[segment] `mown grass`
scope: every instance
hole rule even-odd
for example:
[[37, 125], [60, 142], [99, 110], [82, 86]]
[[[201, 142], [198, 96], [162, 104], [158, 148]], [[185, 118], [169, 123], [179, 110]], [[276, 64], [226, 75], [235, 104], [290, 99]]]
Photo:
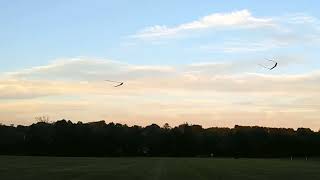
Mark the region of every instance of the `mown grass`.
[[298, 180], [302, 179], [307, 180], [313, 180], [320, 179], [320, 161], [311, 159], [307, 161], [301, 159], [291, 161], [288, 159], [231, 159], [191, 158], [87, 158], [65, 157], [30, 157], [8, 156], [0, 156], [0, 180], [62, 180], [72, 179], [87, 180], [103, 179], [118, 180], [136, 179], [137, 180], [155, 180], [159, 179], [168, 180], [199, 180], [203, 179], [244, 180], [252, 179], [265, 180]]

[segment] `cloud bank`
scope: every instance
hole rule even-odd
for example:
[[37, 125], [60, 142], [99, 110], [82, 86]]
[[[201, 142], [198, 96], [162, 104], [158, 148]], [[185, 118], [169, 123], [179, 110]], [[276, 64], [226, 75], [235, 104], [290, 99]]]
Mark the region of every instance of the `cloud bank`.
[[[83, 58], [61, 60], [47, 65], [19, 71], [6, 73], [1, 76], [0, 94], [1, 117], [5, 118], [4, 122], [27, 123], [32, 123], [35, 116], [47, 113], [51, 118], [67, 118], [85, 121], [102, 119], [124, 123], [145, 125], [153, 122], [161, 124], [167, 122], [173, 125], [185, 122], [196, 123], [206, 126], [231, 126], [235, 124], [292, 127], [304, 126], [313, 128], [320, 127], [318, 123], [320, 99], [320, 71], [301, 74], [271, 74], [253, 71], [260, 66], [247, 66], [242, 64], [249, 64], [253, 61], [239, 63], [237, 62], [204, 63], [185, 65], [181, 67], [169, 66], [133, 65], [105, 59]], [[120, 88], [114, 88], [103, 79], [112, 79], [125, 81], [125, 85]], [[288, 60], [287, 65], [291, 66]]]

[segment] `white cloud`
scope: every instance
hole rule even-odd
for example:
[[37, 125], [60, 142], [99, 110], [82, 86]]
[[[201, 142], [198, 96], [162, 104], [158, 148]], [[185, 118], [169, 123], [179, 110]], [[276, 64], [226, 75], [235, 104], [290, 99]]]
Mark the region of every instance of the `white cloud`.
[[100, 81], [106, 79], [112, 79], [121, 81], [123, 79], [134, 79], [149, 76], [155, 77], [156, 76], [166, 76], [174, 72], [174, 68], [167, 66], [154, 66], [134, 65], [123, 63], [117, 61], [105, 59], [79, 58], [74, 58], [72, 59], [60, 59], [60, 60], [45, 66], [40, 66], [27, 69], [18, 72], [14, 72], [6, 73], [7, 76], [12, 78], [31, 79], [41, 79], [58, 80], [62, 80], [95, 81]]
[[236, 11], [228, 13], [214, 13], [210, 15], [201, 18], [195, 21], [178, 25], [173, 27], [168, 27], [164, 25], [157, 25], [148, 27], [134, 35], [131, 37], [140, 38], [154, 38], [165, 37], [175, 35], [182, 33], [186, 31], [195, 30], [207, 29], [230, 28], [248, 28], [269, 27], [275, 25], [271, 18], [261, 18], [255, 17], [247, 10], [239, 10], [241, 11]]
[[[148, 40], [153, 40], [149, 43], [157, 42], [162, 38], [178, 37], [197, 34], [196, 38], [201, 40], [201, 38], [209, 39], [216, 35], [216, 33], [204, 33], [198, 30], [220, 30], [224, 31], [215, 42], [202, 45], [200, 45], [201, 49], [213, 52], [232, 53], [249, 53], [263, 51], [268, 51], [281, 48], [301, 47], [301, 45], [305, 45], [312, 46], [319, 45], [320, 41], [320, 22], [318, 18], [304, 13], [298, 13], [272, 17], [256, 17], [251, 14], [249, 10], [241, 10], [228, 13], [215, 13], [201, 18], [192, 22], [180, 24], [175, 26], [159, 25], [148, 27], [133, 35], [131, 37]], [[239, 36], [239, 29], [249, 29], [250, 31], [241, 31]], [[259, 31], [251, 31], [254, 28], [260, 28]], [[233, 34], [234, 31], [229, 30], [237, 30], [237, 33]], [[195, 48], [199, 48], [198, 44]]]

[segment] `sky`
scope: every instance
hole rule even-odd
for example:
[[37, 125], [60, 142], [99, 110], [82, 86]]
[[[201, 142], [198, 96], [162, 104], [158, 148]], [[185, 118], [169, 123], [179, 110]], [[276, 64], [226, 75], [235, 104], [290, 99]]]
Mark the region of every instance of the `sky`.
[[[85, 122], [102, 120], [143, 126], [155, 123], [161, 125], [168, 123], [173, 126], [183, 123], [199, 124], [205, 127], [231, 127], [239, 125], [298, 128], [307, 127], [316, 130], [320, 130], [320, 65], [319, 61], [320, 33], [320, 2], [315, 0], [301, 1], [278, 1], [272, 0], [264, 2], [250, 0], [236, 1], [184, 1], [173, 0], [153, 1], [141, 0], [137, 1], [121, 0], [114, 1], [92, 0], [44, 1], [0, 0], [0, 124], [33, 124], [37, 116], [49, 116], [51, 120], [66, 119]], [[270, 71], [258, 65], [273, 66], [272, 62], [266, 59], [275, 59], [280, 65], [275, 69]], [[107, 79], [124, 82], [124, 86], [114, 88], [112, 83], [103, 81]]]

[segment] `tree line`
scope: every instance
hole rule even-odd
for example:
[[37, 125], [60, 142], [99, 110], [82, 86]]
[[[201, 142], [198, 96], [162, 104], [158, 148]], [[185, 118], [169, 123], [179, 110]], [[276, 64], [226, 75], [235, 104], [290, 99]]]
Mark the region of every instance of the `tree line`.
[[231, 128], [220, 128], [216, 127], [208, 128], [204, 128], [199, 125], [194, 125], [184, 124], [174, 127], [170, 127], [168, 123], [161, 127], [155, 124], [144, 127], [138, 126], [131, 126], [115, 123], [107, 123], [104, 121], [85, 123], [80, 122], [76, 123], [64, 120], [60, 120], [52, 123], [46, 122], [38, 122], [28, 126], [12, 126], [0, 125], [0, 155], [28, 155], [51, 156], [93, 156], [97, 157], [104, 156], [155, 156], [178, 157], [233, 157], [237, 158], [242, 157], [275, 157], [320, 156], [320, 132], [315, 132], [310, 129], [304, 128], [298, 128], [297, 130], [286, 128], [277, 128], [238, 126]]

